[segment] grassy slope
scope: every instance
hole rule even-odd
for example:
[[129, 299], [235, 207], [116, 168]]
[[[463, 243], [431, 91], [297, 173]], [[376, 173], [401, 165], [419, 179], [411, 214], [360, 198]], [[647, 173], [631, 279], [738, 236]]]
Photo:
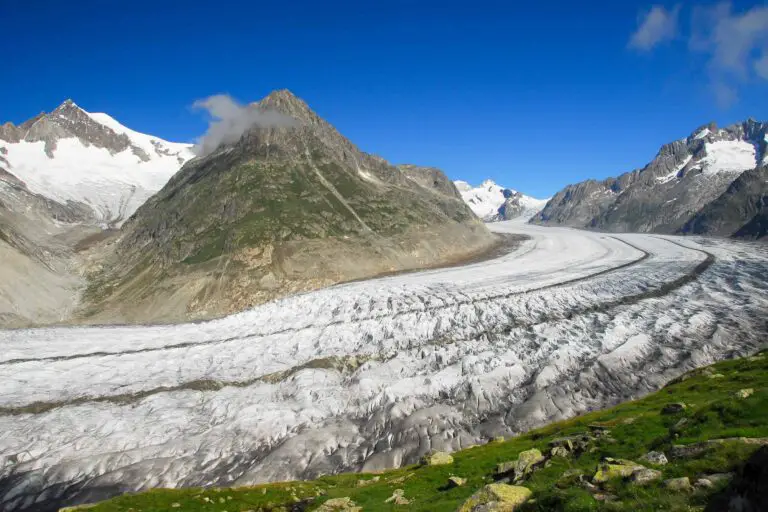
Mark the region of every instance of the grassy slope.
[[[708, 491], [676, 493], [665, 490], [661, 484], [638, 487], [619, 480], [608, 482], [606, 490], [618, 496], [620, 501], [612, 503], [598, 502], [581, 486], [558, 481], [567, 469], [577, 468], [592, 476], [602, 456], [637, 460], [651, 449], [665, 451], [673, 444], [684, 444], [712, 439], [768, 436], [768, 355], [767, 351], [757, 357], [719, 363], [706, 370], [697, 370], [657, 392], [642, 399], [547, 426], [504, 442], [496, 442], [455, 453], [453, 465], [428, 467], [412, 466], [379, 474], [379, 481], [363, 486], [358, 485], [359, 480], [373, 479], [375, 475], [349, 474], [324, 477], [314, 481], [273, 484], [249, 488], [156, 490], [134, 495], [125, 495], [100, 504], [92, 511], [126, 511], [197, 510], [216, 511], [277, 510], [281, 507], [312, 510], [328, 498], [349, 496], [366, 511], [395, 510], [452, 511], [479, 488], [493, 480], [494, 469], [497, 463], [516, 459], [519, 452], [534, 447], [546, 452], [549, 441], [556, 437], [589, 431], [588, 425], [597, 423], [610, 427], [613, 439], [599, 439], [593, 452], [574, 458], [553, 458], [551, 465], [536, 472], [524, 485], [533, 490], [535, 502], [526, 504], [523, 510], [686, 510], [702, 505], [725, 484]], [[715, 445], [707, 452], [695, 458], [672, 460], [665, 466], [659, 466], [664, 478], [687, 476], [693, 481], [700, 475], [734, 470], [759, 447], [734, 441]], [[411, 505], [399, 506], [384, 503], [396, 488], [403, 489]], [[688, 409], [678, 415], [660, 415], [661, 408], [672, 401], [688, 404]], [[467, 478], [467, 485], [447, 490], [444, 485], [451, 474]], [[734, 398], [734, 391], [752, 387], [755, 393], [747, 399]], [[682, 418], [688, 419], [681, 427], [674, 428]], [[712, 378], [708, 373], [723, 375]]]

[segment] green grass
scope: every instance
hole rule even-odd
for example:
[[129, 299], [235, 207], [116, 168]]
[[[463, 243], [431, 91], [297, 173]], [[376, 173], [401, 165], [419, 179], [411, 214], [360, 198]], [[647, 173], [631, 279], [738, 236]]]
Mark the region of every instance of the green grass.
[[[763, 356], [719, 363], [707, 370], [697, 370], [645, 398], [550, 425], [509, 440], [470, 448], [454, 454], [454, 463], [447, 466], [411, 466], [378, 474], [378, 482], [360, 487], [357, 482], [374, 478], [371, 474], [347, 474], [323, 477], [314, 481], [280, 483], [247, 488], [159, 490], [114, 498], [89, 509], [96, 512], [181, 510], [204, 511], [289, 510], [299, 502], [306, 510], [314, 510], [325, 500], [335, 497], [350, 497], [365, 511], [411, 510], [418, 511], [454, 511], [467, 497], [492, 480], [496, 463], [515, 459], [520, 452], [535, 447], [546, 453], [549, 440], [560, 436], [588, 432], [590, 423], [610, 427], [611, 437], [596, 439], [593, 449], [573, 458], [552, 458], [550, 465], [535, 472], [524, 484], [534, 492], [533, 501], [523, 506], [524, 511], [687, 510], [700, 509], [725, 483], [710, 490], [682, 493], [666, 491], [661, 483], [639, 487], [619, 478], [604, 485], [604, 491], [616, 496], [619, 500], [611, 503], [596, 501], [591, 493], [575, 482], [561, 479], [568, 469], [582, 470], [588, 478], [593, 475], [600, 460], [606, 456], [638, 460], [651, 449], [668, 452], [671, 445], [735, 437], [768, 437], [768, 351]], [[692, 481], [704, 474], [734, 471], [759, 447], [736, 441], [715, 444], [698, 457], [670, 461], [668, 465], [655, 467], [663, 472], [663, 479], [686, 476]], [[398, 506], [384, 502], [398, 487], [412, 503], [408, 506]], [[661, 415], [661, 408], [670, 402], [684, 402], [688, 407], [681, 414]], [[468, 479], [465, 486], [447, 490], [445, 483], [452, 474]], [[746, 399], [736, 399], [733, 393], [744, 388], [754, 388], [754, 394]], [[724, 378], [710, 378], [706, 373], [720, 373]]]

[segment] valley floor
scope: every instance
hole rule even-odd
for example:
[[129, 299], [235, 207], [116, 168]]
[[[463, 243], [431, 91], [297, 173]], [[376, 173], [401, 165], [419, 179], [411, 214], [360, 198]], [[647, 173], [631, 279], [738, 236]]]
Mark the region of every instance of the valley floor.
[[490, 225], [494, 230], [531, 237], [512, 252], [491, 261], [345, 284], [276, 301], [224, 319], [204, 323], [146, 327], [49, 328], [0, 332], [0, 507], [9, 510], [42, 510], [154, 487], [247, 485], [354, 470], [372, 471], [409, 464], [431, 449], [453, 451], [649, 393], [687, 370], [724, 358], [754, 353], [768, 340], [768, 256], [763, 245], [716, 240], [632, 234], [615, 235], [530, 226], [512, 221]]

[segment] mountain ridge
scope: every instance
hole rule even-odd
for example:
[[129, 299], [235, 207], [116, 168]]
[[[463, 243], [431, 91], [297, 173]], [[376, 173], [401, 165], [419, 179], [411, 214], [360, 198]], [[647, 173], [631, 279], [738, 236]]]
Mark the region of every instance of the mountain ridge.
[[531, 222], [547, 225], [562, 225], [610, 231], [625, 231], [671, 233], [685, 233], [687, 224], [709, 204], [725, 193], [730, 185], [743, 173], [764, 165], [768, 160], [766, 151], [768, 123], [749, 120], [720, 129], [713, 123], [700, 126], [688, 136], [662, 146], [652, 161], [644, 167], [602, 181], [588, 180], [567, 186], [555, 195], [540, 213], [533, 218]]

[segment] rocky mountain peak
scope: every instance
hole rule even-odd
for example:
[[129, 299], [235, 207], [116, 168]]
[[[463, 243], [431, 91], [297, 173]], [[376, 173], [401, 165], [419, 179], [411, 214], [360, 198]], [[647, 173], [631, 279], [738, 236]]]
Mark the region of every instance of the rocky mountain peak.
[[19, 142], [23, 140], [27, 142], [45, 142], [45, 152], [49, 158], [55, 158], [55, 152], [61, 139], [76, 138], [84, 145], [107, 149], [110, 153], [115, 154], [130, 148], [140, 161], [147, 162], [151, 157], [141, 148], [133, 145], [129, 137], [122, 133], [118, 134], [110, 128], [94, 120], [87, 112], [82, 109], [71, 99], [67, 99], [55, 109], [49, 113], [43, 113], [27, 121], [18, 127], [14, 127], [8, 123], [0, 129], [0, 138], [9, 142]]
[[272, 110], [289, 116], [301, 122], [314, 124], [323, 121], [309, 106], [306, 102], [299, 98], [287, 89], [279, 89], [272, 92], [254, 105], [265, 110]]
[[56, 109], [51, 112], [51, 115], [55, 114], [66, 115], [68, 114], [73, 115], [78, 115], [79, 113], [86, 114], [72, 99], [65, 99]]

